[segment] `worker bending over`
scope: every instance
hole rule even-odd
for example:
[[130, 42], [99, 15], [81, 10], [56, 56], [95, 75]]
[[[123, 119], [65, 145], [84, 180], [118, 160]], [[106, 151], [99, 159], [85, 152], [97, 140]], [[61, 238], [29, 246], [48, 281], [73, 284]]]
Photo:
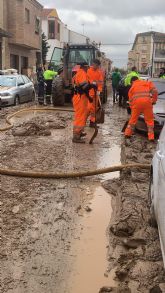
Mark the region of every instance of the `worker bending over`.
[[75, 113], [74, 112], [73, 131], [73, 137], [72, 141], [75, 143], [83, 143], [85, 142], [84, 138], [86, 135], [85, 131], [84, 133], [84, 128], [86, 124], [88, 113], [88, 101], [89, 99], [91, 103], [93, 101], [92, 100], [89, 94], [91, 87], [95, 87], [95, 85], [90, 84], [88, 78], [87, 72], [88, 68], [88, 63], [84, 62], [80, 63], [80, 68], [75, 75], [73, 80], [74, 84], [74, 88], [73, 105]]
[[150, 140], [154, 140], [154, 121], [153, 108], [153, 104], [155, 104], [157, 100], [158, 94], [157, 90], [154, 85], [151, 81], [139, 80], [137, 76], [133, 76], [131, 80], [131, 85], [132, 85], [128, 93], [129, 99], [129, 103], [131, 110], [131, 117], [128, 123], [128, 125], [125, 131], [125, 135], [126, 137], [130, 137], [133, 133], [138, 118], [140, 114], [144, 114], [144, 119], [148, 129], [148, 139]]
[[91, 84], [96, 84], [97, 90], [97, 92], [94, 88], [90, 89], [89, 94], [93, 101], [92, 104], [89, 100], [88, 103], [88, 114], [90, 117], [90, 127], [95, 127], [95, 119], [96, 113], [98, 106], [98, 102], [100, 99], [100, 93], [102, 92], [103, 86], [103, 74], [100, 68], [101, 62], [97, 59], [96, 58], [93, 62], [92, 66], [88, 69], [87, 73], [88, 79]]

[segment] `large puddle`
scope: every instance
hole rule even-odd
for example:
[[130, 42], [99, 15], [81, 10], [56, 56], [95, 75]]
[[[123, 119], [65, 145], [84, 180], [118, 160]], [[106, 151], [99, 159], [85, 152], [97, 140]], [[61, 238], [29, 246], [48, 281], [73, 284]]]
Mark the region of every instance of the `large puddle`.
[[[102, 168], [106, 167], [105, 168], [120, 164], [121, 163], [120, 159], [121, 155], [121, 146], [115, 144], [108, 148], [104, 148], [100, 155], [99, 162], [98, 168]], [[114, 172], [110, 173], [107, 173], [102, 175], [102, 179], [105, 180], [111, 179], [119, 177], [119, 172]]]
[[76, 256], [75, 264], [74, 265], [70, 282], [71, 284], [68, 293], [97, 293], [102, 286], [115, 286], [114, 277], [114, 273], [108, 274], [106, 272], [108, 264], [107, 259], [107, 253], [108, 245], [107, 230], [111, 215], [112, 211], [111, 204], [111, 198], [109, 194], [101, 187], [97, 187], [94, 194], [94, 198], [90, 202], [89, 206], [92, 210], [89, 212], [85, 212], [80, 223], [82, 231], [80, 236], [80, 240], [76, 241], [72, 248], [73, 249], [72, 253]]

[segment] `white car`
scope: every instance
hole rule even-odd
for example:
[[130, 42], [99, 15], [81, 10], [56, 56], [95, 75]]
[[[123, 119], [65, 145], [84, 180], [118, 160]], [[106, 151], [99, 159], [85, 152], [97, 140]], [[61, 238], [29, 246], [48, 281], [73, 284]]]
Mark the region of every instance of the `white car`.
[[13, 75], [0, 75], [0, 105], [1, 107], [13, 105], [17, 105], [20, 103], [28, 102], [29, 101], [33, 101], [35, 98], [35, 93], [34, 86], [30, 79], [27, 76], [23, 75], [15, 74], [17, 75], [11, 74]]
[[157, 149], [154, 156], [152, 161], [151, 182], [150, 188], [151, 204], [151, 211], [152, 215], [156, 221], [158, 227], [160, 239], [162, 253], [164, 265], [165, 268], [165, 124], [161, 132], [160, 138], [158, 142]]

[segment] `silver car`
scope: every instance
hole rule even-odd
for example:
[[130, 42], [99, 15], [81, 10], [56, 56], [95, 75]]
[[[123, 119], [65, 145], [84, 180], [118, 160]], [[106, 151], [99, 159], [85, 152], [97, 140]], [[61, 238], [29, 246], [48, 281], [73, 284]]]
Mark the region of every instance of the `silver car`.
[[33, 101], [35, 98], [35, 91], [33, 83], [30, 80], [27, 76], [23, 75], [0, 75], [0, 105], [1, 107], [13, 105], [17, 105], [20, 103], [28, 102], [29, 101]]
[[153, 158], [152, 163], [151, 180], [150, 191], [151, 207], [152, 219], [156, 220], [156, 221], [158, 228], [160, 239], [162, 253], [163, 257], [164, 266], [165, 268], [165, 124], [161, 132], [160, 138], [158, 142], [157, 149]]

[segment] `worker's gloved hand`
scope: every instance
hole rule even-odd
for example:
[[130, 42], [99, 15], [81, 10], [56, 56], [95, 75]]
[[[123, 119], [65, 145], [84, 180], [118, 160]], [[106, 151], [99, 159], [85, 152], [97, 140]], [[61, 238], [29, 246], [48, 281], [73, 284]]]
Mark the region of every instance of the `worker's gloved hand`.
[[96, 82], [92, 82], [91, 84], [91, 88], [95, 89], [96, 90], [97, 90], [97, 86]]
[[91, 104], [93, 102], [93, 98], [89, 96], [88, 99]]

